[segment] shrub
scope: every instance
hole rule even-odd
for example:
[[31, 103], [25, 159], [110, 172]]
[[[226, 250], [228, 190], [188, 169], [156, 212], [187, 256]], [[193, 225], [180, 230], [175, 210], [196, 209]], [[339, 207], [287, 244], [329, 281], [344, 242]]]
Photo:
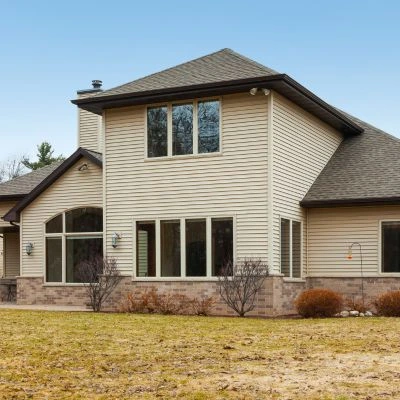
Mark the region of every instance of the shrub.
[[203, 316], [207, 316], [211, 314], [212, 307], [214, 306], [215, 302], [215, 298], [211, 296], [207, 296], [200, 299], [196, 298], [195, 298], [190, 301], [191, 309], [191, 310], [194, 315]]
[[151, 288], [136, 296], [132, 293], [128, 294], [125, 299], [121, 304], [119, 308], [120, 312], [137, 313], [156, 313], [168, 315], [169, 314], [188, 314], [207, 315], [213, 303], [207, 297], [202, 300], [196, 299], [191, 299], [185, 295], [176, 293], [158, 293], [156, 288]]
[[375, 302], [375, 306], [379, 315], [391, 317], [400, 317], [400, 291], [390, 291], [383, 294], [378, 297]]
[[370, 303], [364, 302], [364, 305], [362, 301], [363, 300], [357, 300], [354, 296], [350, 298], [346, 298], [344, 301], [345, 307], [349, 309], [350, 310], [355, 310], [361, 313], [364, 313], [370, 309]]
[[256, 303], [256, 295], [262, 290], [265, 281], [269, 274], [269, 267], [259, 259], [253, 259], [249, 258], [237, 264], [228, 261], [221, 270], [218, 276], [218, 287], [220, 296], [227, 306], [236, 312], [241, 318], [247, 313], [255, 309]]
[[343, 301], [341, 296], [337, 293], [328, 289], [310, 289], [301, 293], [295, 302], [296, 309], [300, 315], [306, 318], [331, 317], [340, 312], [342, 308]]

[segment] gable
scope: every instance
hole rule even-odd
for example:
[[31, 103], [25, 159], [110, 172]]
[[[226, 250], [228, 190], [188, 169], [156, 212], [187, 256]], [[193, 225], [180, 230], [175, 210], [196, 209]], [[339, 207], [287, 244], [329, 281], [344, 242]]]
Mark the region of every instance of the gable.
[[[4, 221], [15, 222], [19, 222], [20, 212], [30, 204], [56, 181], [60, 178], [77, 163], [83, 158], [88, 160], [92, 164], [101, 169], [102, 165], [102, 154], [81, 148], [80, 148], [65, 160], [48, 176], [41, 182], [13, 208], [4, 216]], [[83, 173], [84, 171], [79, 171]]]

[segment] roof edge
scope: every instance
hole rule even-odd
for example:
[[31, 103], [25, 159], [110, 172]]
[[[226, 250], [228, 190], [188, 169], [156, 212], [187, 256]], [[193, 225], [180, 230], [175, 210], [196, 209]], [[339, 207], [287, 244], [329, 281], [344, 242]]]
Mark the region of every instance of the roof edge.
[[59, 178], [80, 159], [84, 157], [88, 158], [92, 162], [102, 168], [102, 162], [87, 150], [80, 147], [68, 158], [61, 164], [49, 175], [41, 182], [28, 194], [25, 197], [3, 216], [3, 220], [9, 222], [20, 222], [20, 212], [31, 203], [52, 184]]
[[0, 202], [7, 201], [11, 201], [15, 200], [18, 201], [25, 197], [28, 194], [26, 193], [22, 193], [20, 194], [4, 195], [0, 195]]
[[395, 196], [391, 197], [357, 198], [344, 199], [318, 200], [304, 200], [300, 201], [300, 206], [307, 208], [324, 208], [335, 207], [358, 206], [386, 205], [400, 205], [400, 196]]

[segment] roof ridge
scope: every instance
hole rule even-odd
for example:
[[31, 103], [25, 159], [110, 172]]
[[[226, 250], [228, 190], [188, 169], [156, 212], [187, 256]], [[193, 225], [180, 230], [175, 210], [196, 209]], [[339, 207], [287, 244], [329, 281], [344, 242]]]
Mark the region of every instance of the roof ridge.
[[[106, 89], [106, 91], [109, 91], [114, 90], [119, 88], [133, 83], [140, 80], [152, 77], [162, 72], [166, 72], [178, 67], [185, 65], [216, 54], [221, 53], [227, 50], [233, 50], [226, 48], [224, 48], [217, 51], [196, 58], [188, 61], [183, 62], [159, 71], [146, 75], [120, 85]], [[96, 97], [103, 97], [101, 96], [105, 94], [101, 92], [91, 97], [93, 98]]]

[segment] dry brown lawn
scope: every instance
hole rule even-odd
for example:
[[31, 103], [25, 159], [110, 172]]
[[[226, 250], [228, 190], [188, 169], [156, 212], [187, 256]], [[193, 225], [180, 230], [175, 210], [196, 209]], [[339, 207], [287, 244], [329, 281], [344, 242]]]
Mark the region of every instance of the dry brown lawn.
[[16, 311], [0, 310], [0, 399], [169, 399], [174, 398], [198, 400], [213, 399], [400, 399], [400, 319], [368, 318], [313, 320], [270, 320], [169, 316]]

